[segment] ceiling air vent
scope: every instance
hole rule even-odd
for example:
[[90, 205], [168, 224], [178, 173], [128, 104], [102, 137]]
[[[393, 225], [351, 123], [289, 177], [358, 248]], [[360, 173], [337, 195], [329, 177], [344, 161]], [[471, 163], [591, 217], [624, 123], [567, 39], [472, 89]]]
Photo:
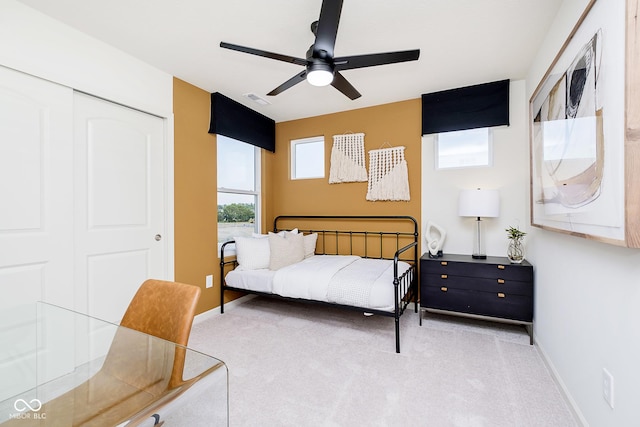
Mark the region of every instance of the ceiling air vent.
[[257, 103], [261, 105], [270, 105], [271, 103], [254, 93], [248, 93], [243, 95], [244, 96]]

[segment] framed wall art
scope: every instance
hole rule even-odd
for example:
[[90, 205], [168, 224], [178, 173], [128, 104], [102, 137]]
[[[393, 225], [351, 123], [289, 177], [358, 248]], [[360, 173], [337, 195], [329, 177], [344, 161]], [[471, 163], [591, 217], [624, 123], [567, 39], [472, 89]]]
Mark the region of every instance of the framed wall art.
[[530, 99], [531, 221], [533, 226], [629, 247], [640, 247], [640, 124], [640, 43], [640, 31], [633, 15], [640, 0], [614, 1], [592, 0], [562, 47]]

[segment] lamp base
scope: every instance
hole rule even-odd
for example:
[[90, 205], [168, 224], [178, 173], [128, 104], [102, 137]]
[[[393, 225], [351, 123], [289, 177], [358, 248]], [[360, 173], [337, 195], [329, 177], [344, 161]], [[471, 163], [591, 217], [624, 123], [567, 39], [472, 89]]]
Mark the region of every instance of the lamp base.
[[474, 236], [474, 244], [472, 254], [472, 259], [486, 259], [486, 252], [484, 243], [483, 232], [483, 222], [480, 217], [477, 217], [476, 224], [476, 232]]

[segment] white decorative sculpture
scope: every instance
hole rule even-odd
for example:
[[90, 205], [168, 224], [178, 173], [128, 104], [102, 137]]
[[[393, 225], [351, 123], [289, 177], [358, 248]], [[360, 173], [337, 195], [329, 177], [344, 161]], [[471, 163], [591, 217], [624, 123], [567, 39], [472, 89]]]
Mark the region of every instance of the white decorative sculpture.
[[[428, 220], [425, 230], [424, 235], [426, 240], [429, 253], [432, 258], [437, 257], [441, 255], [441, 251], [443, 246], [446, 235], [446, 231], [441, 227], [434, 223]], [[437, 235], [433, 235], [435, 231]]]

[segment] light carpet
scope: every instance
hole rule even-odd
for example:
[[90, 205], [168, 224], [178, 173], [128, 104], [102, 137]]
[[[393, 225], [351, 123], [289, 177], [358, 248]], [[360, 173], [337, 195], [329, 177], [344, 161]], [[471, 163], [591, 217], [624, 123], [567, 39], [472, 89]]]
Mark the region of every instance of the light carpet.
[[396, 426], [517, 427], [522, 426], [569, 427], [578, 425], [535, 347], [529, 345], [529, 338], [523, 327], [425, 313], [423, 325], [419, 327], [419, 315], [408, 309], [401, 319], [401, 354], [395, 354], [394, 323], [392, 318], [377, 316], [365, 317], [362, 313], [332, 308], [264, 298], [256, 298], [194, 325], [188, 346], [223, 360], [229, 370], [229, 426]]

